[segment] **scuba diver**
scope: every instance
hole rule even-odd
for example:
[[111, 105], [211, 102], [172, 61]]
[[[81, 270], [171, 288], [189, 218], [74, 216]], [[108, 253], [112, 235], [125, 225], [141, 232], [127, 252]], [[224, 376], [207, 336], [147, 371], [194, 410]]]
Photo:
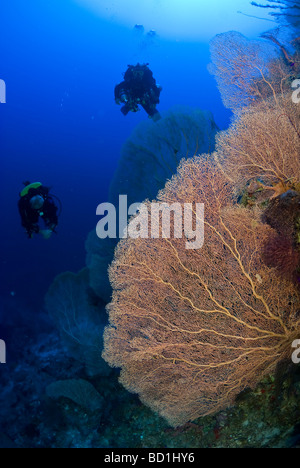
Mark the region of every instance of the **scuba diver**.
[[155, 106], [159, 103], [159, 97], [162, 90], [161, 86], [157, 85], [152, 72], [148, 67], [149, 64], [144, 64], [142, 65], [138, 63], [136, 66], [128, 65], [128, 68], [124, 75], [124, 81], [116, 85], [114, 92], [115, 96], [115, 102], [118, 104], [124, 104], [121, 108], [121, 112], [125, 115], [127, 115], [129, 111], [136, 112], [139, 110], [138, 105], [140, 104], [147, 113], [149, 117], [156, 121], [160, 119], [161, 117]]
[[[50, 189], [37, 182], [36, 183], [24, 182], [25, 188], [20, 193], [20, 197], [18, 205], [22, 225], [25, 229], [28, 235], [28, 238], [32, 238], [34, 234], [40, 233], [45, 239], [49, 239], [57, 226], [58, 222], [58, 217], [57, 213], [58, 209], [53, 199], [54, 195], [49, 194]], [[40, 216], [43, 219], [46, 229], [41, 230], [39, 224], [38, 225]]]

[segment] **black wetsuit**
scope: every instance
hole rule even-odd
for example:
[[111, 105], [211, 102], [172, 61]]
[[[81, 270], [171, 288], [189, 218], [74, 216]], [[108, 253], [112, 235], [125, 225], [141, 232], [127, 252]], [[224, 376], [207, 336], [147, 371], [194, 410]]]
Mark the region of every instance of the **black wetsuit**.
[[[29, 238], [31, 238], [33, 233], [38, 233], [40, 229], [38, 224], [40, 216], [44, 220], [45, 226], [49, 229], [54, 230], [58, 223], [58, 219], [57, 212], [58, 209], [54, 202], [53, 198], [49, 194], [49, 189], [42, 186], [38, 188], [33, 188], [29, 190], [27, 195], [21, 197], [18, 203], [19, 213], [20, 213], [22, 226], [25, 228]], [[34, 209], [31, 207], [30, 200], [37, 195], [43, 196], [44, 203], [40, 210]]]
[[139, 103], [142, 106], [149, 116], [152, 117], [158, 113], [156, 106], [159, 102], [159, 98], [162, 88], [156, 85], [156, 81], [153, 76], [152, 72], [147, 65], [142, 65], [138, 64], [134, 66], [129, 65], [128, 69], [124, 75], [124, 81], [118, 84], [115, 88], [115, 99], [117, 103], [121, 102], [125, 102], [121, 109], [122, 113], [126, 116], [129, 111], [137, 112]]

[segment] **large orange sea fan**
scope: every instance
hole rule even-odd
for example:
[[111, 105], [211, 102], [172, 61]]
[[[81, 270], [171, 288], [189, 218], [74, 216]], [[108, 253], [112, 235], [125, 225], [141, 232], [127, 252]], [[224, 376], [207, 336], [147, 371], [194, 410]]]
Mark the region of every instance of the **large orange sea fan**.
[[254, 387], [265, 374], [271, 372], [280, 360], [290, 356], [292, 339], [300, 336], [298, 312], [300, 304], [298, 292], [292, 283], [278, 278], [276, 271], [266, 266], [261, 258], [265, 243], [277, 234], [273, 229], [260, 221], [260, 212], [232, 205], [232, 188], [220, 170], [202, 156], [182, 163], [178, 173], [159, 195], [159, 200], [168, 203], [205, 203], [205, 243], [200, 250], [186, 250], [186, 239], [126, 239], [119, 244], [110, 271], [110, 278], [114, 291], [112, 301], [108, 307], [110, 325], [105, 329], [103, 358], [112, 366], [121, 368], [120, 382], [131, 392], [138, 393], [142, 401], [167, 419], [172, 426], [177, 426], [201, 416], [216, 412], [233, 403], [237, 395], [246, 387]]

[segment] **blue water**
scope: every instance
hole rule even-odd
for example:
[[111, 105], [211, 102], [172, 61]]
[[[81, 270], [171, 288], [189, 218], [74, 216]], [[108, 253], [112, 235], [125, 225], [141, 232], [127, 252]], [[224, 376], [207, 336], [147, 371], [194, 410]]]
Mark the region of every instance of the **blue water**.
[[[121, 147], [136, 125], [147, 117], [144, 111], [124, 117], [114, 101], [114, 86], [121, 81], [128, 64], [148, 61], [158, 83], [163, 87], [159, 110], [164, 111], [177, 104], [189, 105], [212, 111], [220, 128], [228, 127], [230, 114], [223, 106], [213, 78], [208, 72], [209, 54], [208, 43], [179, 42], [140, 35], [134, 30], [104, 20], [70, 0], [37, 1], [3, 0], [0, 7], [2, 19], [0, 33], [0, 78], [6, 82], [7, 103], [0, 106], [1, 190], [1, 276], [0, 293], [2, 300], [24, 302], [38, 311], [47, 288], [56, 274], [67, 270], [76, 271], [85, 265], [84, 243], [88, 232], [96, 226], [96, 206], [107, 199], [108, 187], [120, 155]], [[38, 181], [52, 187], [52, 192], [61, 199], [63, 209], [56, 235], [48, 243], [37, 237], [29, 242], [21, 227], [17, 207], [18, 195], [25, 180]]]

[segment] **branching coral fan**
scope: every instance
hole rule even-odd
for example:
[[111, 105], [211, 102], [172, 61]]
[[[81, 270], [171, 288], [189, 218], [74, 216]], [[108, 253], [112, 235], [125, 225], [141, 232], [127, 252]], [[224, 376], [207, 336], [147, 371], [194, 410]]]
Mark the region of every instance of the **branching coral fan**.
[[227, 407], [244, 388], [255, 386], [263, 375], [273, 370], [279, 360], [290, 355], [292, 342], [299, 332], [299, 294], [292, 283], [279, 278], [274, 270], [263, 263], [262, 252], [266, 241], [277, 235], [271, 227], [261, 222], [259, 211], [231, 205], [232, 187], [218, 168], [202, 156], [183, 162], [177, 175], [170, 180], [158, 198], [165, 203], [205, 203], [205, 242], [202, 250], [185, 250], [185, 239], [127, 239], [119, 244], [109, 275], [114, 289], [112, 303], [108, 306], [111, 324], [106, 328], [104, 338], [104, 357], [110, 365], [122, 368], [120, 380], [129, 391], [138, 393], [142, 401], [167, 419], [171, 425], [176, 426]]
[[213, 38], [210, 44], [212, 62], [209, 67], [210, 72], [215, 76], [224, 105], [237, 114], [246, 107], [273, 101], [277, 105], [280, 97], [287, 95], [291, 98], [292, 83], [300, 74], [300, 38], [295, 36], [291, 29], [278, 28], [262, 34], [260, 39], [250, 40], [238, 32], [233, 31], [220, 34]]
[[[299, 108], [291, 100], [291, 84], [298, 66], [297, 53], [291, 56], [273, 31], [259, 41], [249, 41], [238, 33], [230, 32], [216, 37], [211, 45], [213, 63], [211, 71], [215, 74], [225, 105], [234, 111], [235, 118], [229, 130], [218, 135], [216, 152], [212, 158], [204, 155], [183, 161], [177, 173], [159, 194], [158, 202], [175, 203], [204, 203], [205, 242], [200, 250], [186, 250], [186, 238], [126, 239], [118, 245], [110, 271], [110, 278], [114, 291], [112, 301], [108, 307], [110, 322], [104, 333], [104, 359], [112, 366], [121, 368], [120, 382], [130, 391], [138, 393], [142, 401], [167, 419], [171, 425], [177, 426], [201, 416], [213, 413], [232, 404], [239, 393], [247, 387], [252, 388], [282, 360], [291, 356], [293, 340], [300, 335], [300, 301], [298, 279], [299, 255], [298, 230], [299, 216], [293, 207], [298, 201], [300, 186], [300, 145]], [[266, 195], [259, 202], [255, 199], [251, 209], [237, 204], [238, 197], [250, 183]], [[269, 204], [268, 212], [258, 207], [262, 201]], [[287, 265], [282, 261], [281, 254], [286, 254]]]
[[234, 182], [236, 189], [243, 189], [250, 180], [256, 179], [262, 183], [261, 188], [268, 187], [273, 191], [272, 196], [280, 195], [290, 188], [300, 189], [300, 108], [292, 102], [291, 96], [285, 97], [278, 96], [275, 103], [273, 99], [268, 102], [263, 102], [252, 108], [245, 109], [237, 120], [233, 122], [228, 131], [220, 133], [217, 140], [217, 158], [227, 176]]
[[111, 371], [101, 357], [102, 347], [102, 339], [101, 335], [106, 321], [105, 311], [101, 312], [101, 307], [91, 290], [89, 286], [89, 275], [87, 269], [84, 269], [77, 274], [66, 272], [57, 276], [47, 292], [45, 299], [45, 305], [48, 312], [59, 332], [63, 343], [71, 356], [77, 360], [84, 363], [86, 372], [89, 376], [106, 375]]
[[212, 62], [209, 67], [210, 72], [215, 76], [222, 98], [224, 105], [235, 112], [238, 112], [247, 106], [267, 101], [271, 97], [276, 101], [277, 95], [291, 88], [292, 77], [295, 71], [286, 60], [278, 46], [274, 45], [274, 41], [267, 39], [263, 39], [251, 41], [238, 32], [233, 31], [217, 35], [210, 44]]

